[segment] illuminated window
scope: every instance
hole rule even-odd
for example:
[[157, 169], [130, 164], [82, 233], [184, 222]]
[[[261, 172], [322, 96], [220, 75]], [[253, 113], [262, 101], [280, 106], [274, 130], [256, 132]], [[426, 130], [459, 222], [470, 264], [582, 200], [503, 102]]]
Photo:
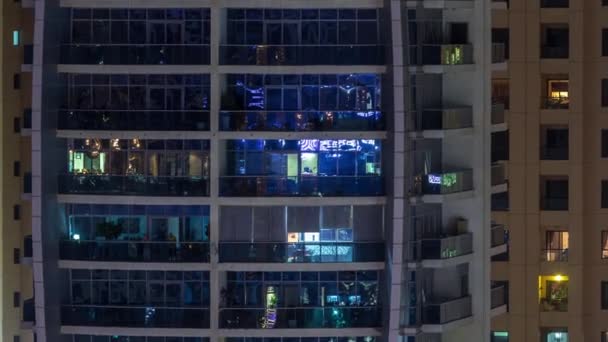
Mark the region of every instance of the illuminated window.
[[601, 241], [602, 255], [602, 259], [608, 259], [608, 232], [607, 230], [603, 230], [601, 233]]
[[555, 311], [560, 312], [564, 312], [568, 310], [568, 287], [569, 277], [565, 275], [557, 274], [553, 275], [538, 276], [538, 284], [540, 311], [549, 312]]
[[544, 260], [552, 262], [559, 261], [567, 261], [568, 250], [569, 240], [569, 233], [566, 231], [546, 231], [546, 248], [544, 257]]
[[568, 108], [569, 100], [569, 80], [547, 80], [547, 95], [548, 99], [547, 108]]
[[12, 36], [13, 46], [19, 46], [20, 42], [20, 31], [18, 30], [13, 30]]
[[542, 335], [541, 341], [544, 342], [568, 342], [569, 340], [568, 336], [568, 332], [566, 328], [542, 328], [541, 331], [541, 337]]
[[506, 331], [494, 331], [492, 332], [491, 333], [491, 342], [508, 342], [509, 340], [509, 333]]

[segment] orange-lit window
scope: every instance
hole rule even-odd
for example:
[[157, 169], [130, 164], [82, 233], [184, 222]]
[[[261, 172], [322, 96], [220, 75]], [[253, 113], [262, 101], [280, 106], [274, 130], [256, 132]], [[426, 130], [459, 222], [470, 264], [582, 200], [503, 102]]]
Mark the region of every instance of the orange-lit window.
[[569, 277], [565, 275], [557, 274], [553, 275], [542, 275], [538, 277], [538, 290], [540, 309], [542, 311], [555, 311], [564, 312], [568, 310], [568, 287]]
[[552, 99], [556, 99], [567, 100], [569, 96], [569, 80], [548, 80], [548, 97]]

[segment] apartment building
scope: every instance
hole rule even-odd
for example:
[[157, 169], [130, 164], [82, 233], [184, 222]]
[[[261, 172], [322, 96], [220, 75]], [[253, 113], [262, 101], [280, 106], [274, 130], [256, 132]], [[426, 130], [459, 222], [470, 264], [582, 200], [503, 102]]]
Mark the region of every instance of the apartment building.
[[34, 312], [32, 254], [31, 208], [31, 114], [31, 107], [33, 19], [32, 3], [17, 1], [2, 1], [0, 8], [0, 29], [2, 33], [0, 40], [0, 76], [2, 80], [0, 87], [1, 141], [1, 207], [0, 237], [2, 254], [0, 271], [2, 275], [0, 283], [2, 303], [0, 317], [0, 340], [5, 341], [33, 341]]
[[507, 67], [500, 55], [492, 59], [490, 1], [268, 0], [127, 1], [62, 0], [34, 2], [35, 21], [32, 102], [32, 227], [37, 341], [102, 342], [267, 342], [363, 342], [386, 341], [423, 342], [489, 340], [491, 317], [506, 313], [506, 286], [490, 283], [490, 257], [506, 252], [505, 227], [491, 222], [491, 193], [505, 191], [504, 167], [491, 168], [491, 133], [506, 131], [503, 107], [491, 105], [491, 70]]
[[606, 1], [582, 0], [552, 0], [530, 1], [510, 0], [506, 2], [493, 2], [493, 43], [508, 44], [508, 69], [494, 72], [492, 89], [494, 102], [507, 106], [508, 134], [493, 134], [493, 160], [506, 164], [508, 171], [508, 192], [493, 196], [493, 220], [509, 226], [509, 253], [495, 258], [492, 267], [492, 281], [509, 282], [509, 313], [495, 319], [492, 323], [494, 341], [543, 341], [606, 341], [608, 275], [606, 267], [606, 195], [608, 191], [605, 174], [606, 128], [608, 124], [604, 116], [608, 93], [606, 63], [608, 40], [606, 28], [608, 10]]

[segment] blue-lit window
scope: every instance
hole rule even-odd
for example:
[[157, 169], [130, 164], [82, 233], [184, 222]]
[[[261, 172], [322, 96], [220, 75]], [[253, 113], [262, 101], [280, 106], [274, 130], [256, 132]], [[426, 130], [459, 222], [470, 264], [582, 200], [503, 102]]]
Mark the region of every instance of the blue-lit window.
[[13, 30], [12, 35], [12, 43], [14, 47], [19, 46], [21, 41], [20, 38], [20, 31], [18, 30]]

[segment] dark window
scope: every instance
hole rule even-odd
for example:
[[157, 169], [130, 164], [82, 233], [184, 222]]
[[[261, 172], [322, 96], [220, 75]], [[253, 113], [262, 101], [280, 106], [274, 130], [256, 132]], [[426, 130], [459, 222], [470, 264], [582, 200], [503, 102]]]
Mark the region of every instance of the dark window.
[[491, 155], [492, 163], [499, 161], [509, 160], [509, 130], [501, 132], [495, 132], [491, 134]]
[[[20, 342], [20, 336], [14, 336], [13, 338], [13, 342]], [[15, 0], [15, 2], [17, 2], [20, 0]]]
[[602, 281], [601, 284], [601, 309], [604, 310], [608, 310], [608, 282], [606, 281]]
[[601, 208], [608, 208], [608, 180], [602, 180], [601, 185]]
[[492, 31], [492, 41], [493, 45], [496, 44], [502, 44], [504, 47], [504, 58], [508, 60], [509, 58], [509, 29], [507, 28], [493, 28]]
[[551, 178], [547, 179], [541, 179], [541, 192], [542, 196], [541, 201], [541, 210], [568, 210], [568, 192], [569, 194], [568, 185], [568, 179], [560, 179]]
[[14, 161], [13, 168], [13, 176], [18, 177], [20, 176], [20, 162], [18, 161]]
[[14, 205], [13, 208], [13, 219], [16, 220], [20, 220], [20, 205]]
[[569, 1], [567, 0], [541, 0], [541, 8], [568, 8], [569, 6]]
[[541, 128], [541, 160], [568, 160], [569, 155], [568, 151], [569, 141], [569, 132], [568, 128]]
[[21, 83], [20, 74], [14, 74], [13, 79], [13, 88], [16, 89], [20, 89]]
[[16, 117], [13, 121], [13, 127], [14, 133], [19, 133], [21, 130], [21, 122], [20, 118]]
[[565, 25], [542, 26], [542, 35], [541, 39], [542, 43], [541, 50], [541, 58], [569, 58], [569, 28]]
[[449, 40], [450, 44], [468, 44], [468, 23], [450, 23], [449, 28], [450, 26]]
[[492, 79], [492, 104], [503, 104], [505, 109], [509, 109], [509, 83], [508, 79]]
[[18, 248], [14, 248], [13, 253], [14, 264], [19, 264], [20, 262], [20, 249]]
[[602, 56], [608, 56], [608, 29], [602, 29]]
[[608, 0], [602, 0], [602, 6], [608, 6]]
[[20, 307], [21, 303], [20, 296], [20, 292], [14, 292], [13, 295], [13, 306], [16, 307]]
[[601, 88], [601, 106], [604, 107], [608, 107], [608, 79], [602, 79]]

